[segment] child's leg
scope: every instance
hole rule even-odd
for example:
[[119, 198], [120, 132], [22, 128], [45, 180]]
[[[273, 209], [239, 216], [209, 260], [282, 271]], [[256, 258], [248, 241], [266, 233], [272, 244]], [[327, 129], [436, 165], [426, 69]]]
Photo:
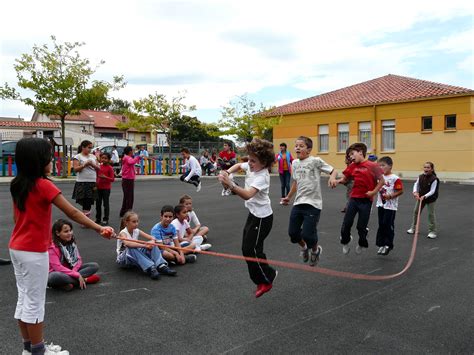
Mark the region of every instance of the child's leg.
[[302, 238], [305, 242], [308, 248], [314, 250], [312, 251], [317, 251], [318, 240], [317, 227], [320, 217], [320, 212], [322, 211], [310, 205], [301, 205], [302, 210], [303, 214], [303, 221], [301, 234]]
[[148, 250], [148, 254], [156, 267], [157, 267], [163, 264], [167, 264], [166, 260], [163, 257], [161, 250], [157, 247], [154, 247], [150, 250]]
[[386, 217], [387, 223], [387, 233], [386, 242], [385, 246], [387, 246], [391, 249], [393, 249], [394, 245], [394, 230], [395, 232], [394, 223], [396, 214], [396, 210], [386, 210], [387, 218]]
[[359, 213], [358, 217], [357, 228], [359, 236], [359, 246], [366, 248], [368, 247], [367, 235], [368, 233], [367, 228], [370, 216], [371, 208], [373, 202], [368, 199], [361, 199], [358, 203], [358, 213]]
[[[255, 258], [266, 259], [266, 256], [263, 251], [264, 241], [268, 235], [272, 227], [273, 219], [273, 215], [263, 218], [256, 217], [249, 213], [244, 230], [242, 244], [242, 251], [244, 256]], [[248, 269], [251, 280], [257, 285], [262, 284], [271, 284], [276, 276], [276, 272], [269, 264], [250, 261], [247, 261]]]
[[284, 171], [285, 181], [285, 190], [286, 188], [285, 196], [289, 193], [290, 189], [291, 175], [289, 171]]
[[281, 186], [281, 196], [282, 198], [286, 197], [285, 190], [286, 186], [285, 179], [285, 175], [281, 173], [279, 175]]
[[88, 277], [98, 272], [99, 267], [98, 263], [94, 262], [90, 262], [88, 263], [84, 263], [80, 268], [78, 271], [81, 275], [83, 278]]
[[196, 233], [195, 236], [203, 236], [208, 234], [209, 230], [210, 229], [206, 226], [202, 226]]
[[384, 232], [385, 234], [384, 225], [385, 220], [384, 222], [385, 209], [383, 207], [379, 207], [377, 208], [378, 216], [378, 228], [376, 236], [376, 246], [381, 247], [385, 246], [385, 237]]
[[147, 271], [149, 269], [154, 266], [154, 262], [146, 255], [146, 248], [127, 248], [126, 253], [128, 263], [139, 266], [143, 271]]
[[428, 230], [429, 232], [437, 234], [437, 227], [435, 211], [435, 203], [437, 202], [433, 202], [431, 203], [425, 205], [427, 205], [428, 213]]
[[97, 190], [96, 209], [96, 223], [100, 223], [102, 218], [102, 208], [103, 192], [104, 190], [99, 189]]
[[304, 220], [304, 216], [302, 213], [300, 205], [296, 205], [291, 208], [288, 231], [289, 236], [292, 243], [298, 243], [301, 247], [305, 247], [306, 243], [303, 239], [301, 233], [302, 229], [301, 228]]
[[[413, 212], [413, 216], [412, 223], [410, 229], [412, 229], [414, 230], [417, 223], [418, 213], [419, 206], [420, 202], [419, 200], [416, 200], [415, 206]], [[423, 209], [424, 207], [424, 203], [421, 208]]]
[[102, 190], [103, 192], [104, 211], [104, 218], [103, 220], [108, 222], [109, 221], [110, 209], [110, 202], [109, 204], [110, 194], [111, 190]]
[[341, 238], [340, 242], [345, 245], [349, 243], [351, 239], [351, 229], [356, 215], [358, 211], [357, 202], [352, 198], [350, 198], [348, 203], [346, 212], [344, 216], [343, 222], [341, 228]]
[[52, 288], [61, 288], [67, 286], [71, 284], [75, 286], [75, 287], [79, 286], [79, 284], [78, 279], [76, 279], [64, 273], [60, 272], [50, 272], [48, 278], [48, 286]]

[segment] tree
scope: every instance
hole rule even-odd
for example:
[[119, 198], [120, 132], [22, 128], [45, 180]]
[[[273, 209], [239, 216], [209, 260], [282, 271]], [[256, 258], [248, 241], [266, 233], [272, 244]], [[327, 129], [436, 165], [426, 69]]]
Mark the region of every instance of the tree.
[[165, 134], [169, 148], [169, 157], [171, 160], [171, 150], [174, 131], [176, 126], [182, 119], [182, 112], [195, 110], [195, 106], [188, 106], [182, 103], [185, 97], [181, 94], [168, 101], [165, 95], [156, 93], [151, 94], [146, 97], [132, 102], [130, 109], [124, 114], [128, 117], [128, 121], [124, 123], [118, 123], [117, 126], [120, 129], [136, 128], [139, 132], [159, 132]]
[[242, 95], [235, 101], [229, 102], [229, 106], [223, 107], [222, 117], [219, 121], [218, 125], [221, 129], [221, 135], [235, 135], [240, 142], [250, 142], [254, 137], [267, 138], [272, 131], [272, 127], [280, 122], [280, 117], [267, 118], [264, 114], [268, 109], [264, 107], [262, 103], [258, 105], [247, 97], [247, 95]]
[[107, 95], [110, 90], [117, 90], [125, 85], [122, 77], [114, 77], [112, 84], [104, 81], [93, 81], [90, 87], [87, 87], [90, 81], [91, 76], [104, 61], [101, 61], [94, 69], [90, 65], [90, 61], [80, 56], [77, 50], [85, 44], [82, 42], [66, 43], [58, 43], [55, 36], [50, 36], [54, 46], [50, 48], [45, 44], [41, 46], [34, 45], [31, 54], [22, 54], [20, 58], [15, 60], [14, 68], [17, 73], [18, 87], [34, 92], [33, 97], [24, 96], [18, 91], [7, 83], [0, 87], [0, 98], [18, 100], [34, 108], [37, 112], [51, 116], [58, 116], [61, 120], [62, 144], [63, 148], [62, 173], [63, 178], [67, 176], [66, 162], [65, 125], [65, 116], [78, 114], [80, 109], [95, 109], [103, 107], [108, 101]]
[[198, 141], [217, 142], [220, 140], [216, 132], [220, 133], [217, 127], [214, 125], [204, 123], [198, 120], [197, 117], [193, 117], [185, 115], [182, 115], [175, 123], [173, 129], [173, 139], [181, 141]]

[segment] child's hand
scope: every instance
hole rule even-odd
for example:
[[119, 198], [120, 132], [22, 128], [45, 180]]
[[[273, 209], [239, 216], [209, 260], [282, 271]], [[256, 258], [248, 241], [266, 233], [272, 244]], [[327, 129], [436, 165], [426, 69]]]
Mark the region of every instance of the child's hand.
[[280, 204], [285, 206], [289, 205], [290, 199], [287, 197], [283, 197], [282, 199], [281, 197]]
[[86, 283], [83, 277], [80, 274], [78, 281], [79, 279], [79, 283], [80, 289], [86, 289], [87, 285], [86, 287]]
[[153, 240], [150, 240], [150, 242], [149, 240], [145, 246], [148, 250], [154, 249], [152, 248], [155, 246], [155, 242]]
[[336, 179], [334, 178], [330, 178], [328, 182], [328, 186], [332, 188], [335, 188], [336, 187], [338, 183]]
[[106, 239], [110, 239], [113, 237], [115, 237], [115, 233], [113, 228], [111, 227], [101, 227], [99, 233], [102, 237]]
[[415, 199], [419, 200], [419, 193], [417, 192], [413, 192], [413, 195]]
[[369, 191], [365, 194], [370, 198], [372, 198], [376, 193], [376, 191], [372, 190], [373, 191]]

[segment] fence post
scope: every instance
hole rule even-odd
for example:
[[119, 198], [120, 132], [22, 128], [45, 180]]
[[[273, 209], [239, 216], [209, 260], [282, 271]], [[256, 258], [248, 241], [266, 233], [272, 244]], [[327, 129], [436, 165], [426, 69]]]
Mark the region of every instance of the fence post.
[[165, 162], [166, 166], [165, 169], [166, 167], [165, 172], [166, 170], [166, 175], [169, 175], [169, 158], [165, 158]]
[[71, 176], [71, 157], [67, 157], [67, 173], [68, 177]]

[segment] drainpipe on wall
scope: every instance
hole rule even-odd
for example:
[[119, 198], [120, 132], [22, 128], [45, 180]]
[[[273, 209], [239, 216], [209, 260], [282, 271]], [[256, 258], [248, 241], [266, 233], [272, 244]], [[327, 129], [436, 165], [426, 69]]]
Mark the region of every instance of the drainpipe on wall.
[[372, 142], [372, 150], [374, 155], [377, 155], [377, 134], [376, 115], [376, 105], [373, 105], [373, 129], [374, 135]]

